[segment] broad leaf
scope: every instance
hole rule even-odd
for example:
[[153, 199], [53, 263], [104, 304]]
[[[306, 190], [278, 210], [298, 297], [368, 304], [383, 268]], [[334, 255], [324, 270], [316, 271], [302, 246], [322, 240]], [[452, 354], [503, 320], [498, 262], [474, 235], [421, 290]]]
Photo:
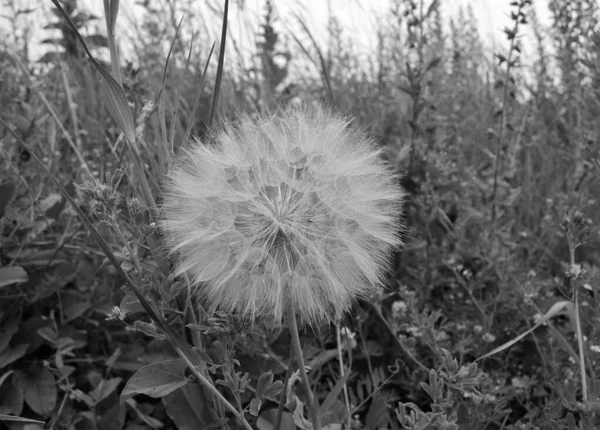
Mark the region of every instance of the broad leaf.
[[23, 392], [26, 404], [36, 413], [42, 416], [50, 415], [56, 406], [57, 398], [57, 389], [55, 379], [51, 372], [46, 368], [36, 366], [31, 368], [28, 372], [20, 371], [16, 371], [16, 382]]
[[28, 276], [26, 271], [22, 267], [18, 266], [14, 266], [10, 267], [4, 267], [0, 268], [0, 288], [9, 285], [16, 283], [23, 283], [28, 281]]
[[121, 394], [121, 403], [137, 394], [144, 394], [154, 398], [160, 398], [187, 384], [189, 380], [185, 375], [186, 364], [183, 359], [176, 359], [150, 364], [143, 367], [132, 376], [127, 383]]
[[102, 380], [98, 386], [94, 390], [89, 393], [94, 400], [98, 403], [110, 395], [118, 386], [121, 382], [123, 378], [117, 377], [107, 380]]
[[203, 390], [198, 383], [190, 383], [170, 393], [162, 398], [168, 414], [176, 425], [179, 430], [189, 430], [204, 429], [220, 422], [214, 410], [209, 406]]

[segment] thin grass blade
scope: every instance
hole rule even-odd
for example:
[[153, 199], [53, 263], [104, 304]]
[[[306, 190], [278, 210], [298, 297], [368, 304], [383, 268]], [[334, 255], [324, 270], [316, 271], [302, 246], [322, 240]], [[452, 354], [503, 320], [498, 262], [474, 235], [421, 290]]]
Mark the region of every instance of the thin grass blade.
[[103, 79], [103, 83], [102, 92], [105, 99], [105, 102], [110, 114], [122, 130], [126, 139], [131, 142], [135, 142], [135, 129], [133, 116], [124, 92], [119, 84], [104, 67], [99, 64], [92, 55], [79, 31], [63, 8], [57, 0], [52, 0], [53, 3], [61, 13], [73, 31], [93, 65], [100, 73]]
[[568, 313], [573, 306], [573, 303], [565, 300], [566, 301], [560, 301], [554, 304], [534, 326], [525, 332], [506, 343], [496, 348], [484, 355], [474, 361], [478, 361], [496, 354], [508, 348], [513, 345], [542, 325], [555, 316], [561, 314], [565, 311]]
[[[191, 133], [194, 121], [192, 120], [194, 119], [198, 108], [203, 87], [206, 75], [211, 58], [213, 54], [216, 43], [213, 43], [207, 59], [205, 65], [202, 76], [200, 81], [195, 100], [187, 127], [183, 136], [181, 143], [184, 144], [189, 140]], [[177, 149], [175, 147], [175, 152]]]
[[218, 64], [215, 83], [210, 110], [208, 126], [212, 126], [218, 102], [223, 71], [226, 42], [227, 32], [228, 10], [229, 1], [225, 0], [221, 37]]

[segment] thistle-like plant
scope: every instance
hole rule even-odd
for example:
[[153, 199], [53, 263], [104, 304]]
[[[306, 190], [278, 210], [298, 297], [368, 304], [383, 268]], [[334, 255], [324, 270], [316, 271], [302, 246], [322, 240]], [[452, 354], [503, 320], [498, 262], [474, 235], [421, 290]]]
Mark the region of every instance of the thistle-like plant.
[[252, 320], [260, 318], [278, 326], [285, 314], [289, 321], [294, 352], [307, 393], [313, 428], [319, 430], [319, 402], [314, 400], [304, 365], [297, 324], [314, 326], [324, 322], [338, 320], [357, 298], [365, 297], [383, 283], [387, 258], [391, 250], [400, 244], [398, 233], [402, 194], [396, 177], [388, 168], [374, 142], [362, 132], [351, 127], [346, 119], [320, 107], [291, 108], [279, 114], [255, 119], [244, 117], [236, 125], [227, 124], [205, 143], [196, 141], [184, 149], [171, 168], [164, 188], [162, 229], [167, 247], [175, 262], [175, 275], [187, 275], [200, 297], [213, 309], [235, 312]]
[[174, 258], [176, 275], [188, 274], [199, 295], [214, 309], [236, 312], [251, 319], [262, 317], [276, 324], [281, 323], [285, 311], [292, 310], [303, 325], [315, 325], [340, 318], [356, 298], [364, 298], [384, 282], [387, 257], [392, 249], [400, 244], [398, 233], [402, 194], [395, 175], [389, 170], [374, 142], [362, 132], [350, 126], [346, 119], [322, 108], [304, 107], [257, 119], [242, 118], [237, 125], [227, 124], [206, 143], [196, 141], [184, 150], [172, 165], [164, 189], [162, 228], [168, 250]]

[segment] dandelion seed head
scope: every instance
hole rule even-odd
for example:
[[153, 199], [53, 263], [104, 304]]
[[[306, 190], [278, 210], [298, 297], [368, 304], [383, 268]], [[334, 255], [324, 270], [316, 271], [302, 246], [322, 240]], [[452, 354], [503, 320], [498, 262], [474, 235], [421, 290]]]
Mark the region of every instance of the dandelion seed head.
[[162, 229], [167, 247], [175, 262], [175, 275], [187, 274], [201, 297], [214, 309], [236, 312], [251, 319], [266, 317], [279, 324], [288, 305], [292, 304], [301, 323], [312, 325], [340, 318], [357, 299], [367, 297], [384, 283], [387, 259], [394, 248], [400, 245], [399, 228], [402, 195], [397, 178], [382, 159], [380, 151], [363, 132], [349, 126], [345, 118], [318, 107], [301, 107], [258, 119], [243, 118], [236, 124], [227, 124], [204, 144], [197, 140], [184, 149], [171, 168], [164, 188]]

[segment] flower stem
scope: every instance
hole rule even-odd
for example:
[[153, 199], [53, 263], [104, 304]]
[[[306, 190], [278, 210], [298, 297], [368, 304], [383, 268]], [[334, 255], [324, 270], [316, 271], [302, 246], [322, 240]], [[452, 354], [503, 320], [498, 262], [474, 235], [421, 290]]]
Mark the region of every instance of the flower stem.
[[290, 303], [289, 308], [289, 322], [292, 342], [292, 346], [296, 355], [296, 362], [297, 362], [302, 380], [307, 392], [308, 404], [311, 415], [313, 430], [320, 430], [318, 418], [318, 400], [314, 398], [308, 378], [302, 353], [295, 310], [293, 303]]
[[244, 429], [248, 430], [252, 430], [252, 428], [248, 422], [240, 412], [217, 390], [215, 386], [210, 383], [197, 369], [186, 354], [186, 352], [179, 348], [176, 348], [176, 351], [181, 358], [185, 361], [188, 367], [194, 374], [197, 378], [199, 383], [211, 392], [241, 423]]
[[294, 359], [294, 355], [293, 351], [290, 351], [289, 361], [284, 383], [284, 388], [282, 391], [275, 421], [274, 429], [279, 429], [281, 423], [283, 412], [284, 405], [286, 402], [286, 398], [287, 386], [292, 373], [293, 363]]

